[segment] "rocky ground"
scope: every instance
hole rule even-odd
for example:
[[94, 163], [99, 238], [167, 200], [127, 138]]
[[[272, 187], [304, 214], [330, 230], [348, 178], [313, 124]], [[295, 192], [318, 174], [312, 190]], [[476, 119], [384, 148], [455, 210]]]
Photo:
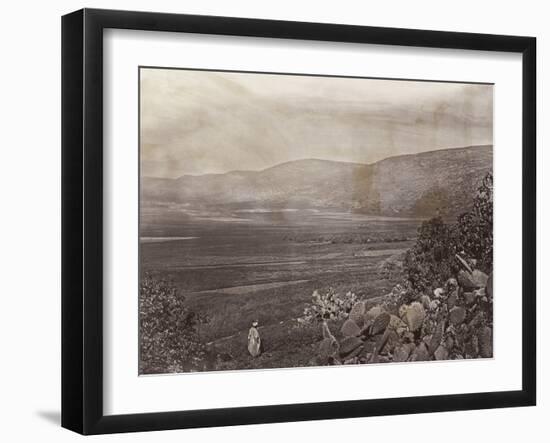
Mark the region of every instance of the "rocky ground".
[[449, 279], [443, 287], [436, 288], [432, 294], [422, 294], [409, 303], [403, 302], [406, 298], [404, 289], [397, 285], [391, 293], [375, 300], [356, 301], [339, 330], [333, 332], [334, 322], [322, 321], [323, 338], [318, 344], [318, 354], [310, 364], [327, 365], [378, 363], [479, 358], [491, 358], [493, 353], [492, 326], [493, 293], [492, 288], [492, 277], [475, 268], [475, 260], [467, 260], [457, 255], [456, 259], [462, 268], [455, 277]]

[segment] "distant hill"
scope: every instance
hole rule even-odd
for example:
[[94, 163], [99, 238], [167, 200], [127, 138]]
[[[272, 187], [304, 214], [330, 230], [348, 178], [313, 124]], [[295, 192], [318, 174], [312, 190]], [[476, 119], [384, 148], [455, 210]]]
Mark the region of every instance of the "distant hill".
[[454, 216], [466, 210], [471, 203], [473, 194], [486, 173], [492, 170], [492, 145], [485, 145], [434, 151], [393, 157], [371, 164], [350, 163], [313, 159], [300, 160], [283, 163], [261, 171], [237, 171], [220, 174], [209, 174], [198, 176], [185, 175], [176, 179], [142, 178], [141, 187], [141, 202], [174, 202], [200, 206], [221, 206], [233, 209], [246, 208], [309, 208], [342, 210], [373, 214], [396, 215], [432, 216], [438, 211], [443, 215]]

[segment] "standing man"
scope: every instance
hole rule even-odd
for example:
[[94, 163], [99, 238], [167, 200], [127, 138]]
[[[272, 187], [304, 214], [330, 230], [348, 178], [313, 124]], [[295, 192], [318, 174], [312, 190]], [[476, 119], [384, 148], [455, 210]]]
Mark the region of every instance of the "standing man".
[[252, 357], [256, 357], [260, 355], [261, 351], [261, 340], [260, 335], [257, 328], [258, 325], [258, 321], [253, 321], [252, 326], [249, 331], [248, 338], [248, 350]]

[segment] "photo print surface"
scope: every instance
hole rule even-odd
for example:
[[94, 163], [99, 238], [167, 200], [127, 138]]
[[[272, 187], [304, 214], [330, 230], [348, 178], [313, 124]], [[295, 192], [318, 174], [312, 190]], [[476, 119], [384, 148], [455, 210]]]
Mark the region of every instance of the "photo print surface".
[[139, 72], [140, 118], [140, 208], [139, 373], [143, 375], [211, 371], [416, 362], [493, 358], [493, 85], [486, 84], [175, 69], [141, 67]]

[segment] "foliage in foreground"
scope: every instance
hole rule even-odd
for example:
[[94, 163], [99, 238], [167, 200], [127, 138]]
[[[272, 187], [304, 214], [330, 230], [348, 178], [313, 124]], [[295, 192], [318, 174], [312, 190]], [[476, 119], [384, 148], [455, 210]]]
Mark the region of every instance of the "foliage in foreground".
[[140, 373], [179, 372], [197, 370], [204, 353], [204, 348], [198, 337], [197, 328], [201, 320], [197, 314], [187, 308], [184, 297], [178, 294], [177, 289], [169, 283], [163, 280], [158, 280], [146, 274], [140, 283], [139, 306], [140, 336]]
[[439, 287], [459, 271], [459, 264], [456, 259], [456, 253], [469, 259], [470, 265], [486, 273], [491, 272], [493, 259], [493, 178], [490, 172], [484, 178], [473, 200], [472, 208], [467, 212], [459, 216], [455, 224], [446, 223], [440, 216], [424, 222], [419, 228], [417, 242], [407, 253], [404, 262], [408, 283], [416, 294]]
[[467, 256], [474, 257], [478, 268], [487, 273], [492, 271], [493, 261], [493, 177], [490, 172], [485, 177], [475, 196], [472, 209], [459, 217], [456, 226], [456, 240], [457, 248], [461, 250]]
[[347, 318], [353, 306], [358, 300], [355, 294], [350, 291], [343, 296], [335, 292], [333, 288], [330, 288], [326, 293], [320, 293], [319, 291], [315, 290], [312, 295], [312, 303], [305, 308], [303, 317], [299, 319], [299, 322], [304, 323], [310, 323], [315, 321], [328, 320], [339, 320]]

